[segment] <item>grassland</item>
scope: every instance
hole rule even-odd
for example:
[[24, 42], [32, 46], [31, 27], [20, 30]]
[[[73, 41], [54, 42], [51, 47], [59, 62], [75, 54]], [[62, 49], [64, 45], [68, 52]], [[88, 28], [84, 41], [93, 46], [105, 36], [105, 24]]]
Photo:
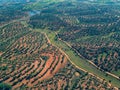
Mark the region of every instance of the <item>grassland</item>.
[[116, 71], [113, 71], [112, 73], [120, 77], [120, 70]]

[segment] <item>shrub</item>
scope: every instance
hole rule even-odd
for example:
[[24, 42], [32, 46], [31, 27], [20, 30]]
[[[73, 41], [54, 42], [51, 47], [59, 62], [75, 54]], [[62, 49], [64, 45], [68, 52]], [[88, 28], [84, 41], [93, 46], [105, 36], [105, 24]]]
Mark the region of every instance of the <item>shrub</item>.
[[11, 90], [12, 88], [12, 86], [4, 83], [0, 83], [0, 90]]

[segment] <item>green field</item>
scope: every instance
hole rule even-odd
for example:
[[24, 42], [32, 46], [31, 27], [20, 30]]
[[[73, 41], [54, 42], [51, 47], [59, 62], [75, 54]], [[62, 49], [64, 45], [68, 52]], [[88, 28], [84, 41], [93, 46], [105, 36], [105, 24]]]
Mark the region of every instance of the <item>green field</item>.
[[120, 70], [116, 70], [118, 71], [113, 71], [112, 73], [120, 77]]

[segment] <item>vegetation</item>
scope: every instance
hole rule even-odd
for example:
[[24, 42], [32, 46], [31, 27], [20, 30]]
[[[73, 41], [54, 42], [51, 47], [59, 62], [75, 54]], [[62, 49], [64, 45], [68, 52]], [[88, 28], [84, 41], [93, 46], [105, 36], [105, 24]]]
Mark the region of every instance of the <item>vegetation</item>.
[[14, 4], [12, 4], [8, 5], [10, 4], [3, 6], [1, 6], [0, 9], [0, 26], [6, 23], [8, 23], [13, 20], [21, 18], [25, 16], [26, 16], [25, 10], [23, 10], [24, 4], [18, 3]]
[[[119, 18], [120, 12], [119, 14], [120, 6], [118, 5], [110, 5], [98, 4], [100, 5], [85, 3], [79, 2], [75, 2], [74, 0], [74, 3], [70, 2], [63, 2], [54, 4], [43, 9], [42, 9], [40, 14], [35, 15], [30, 18], [29, 24], [33, 26], [33, 28], [49, 29], [50, 30], [55, 31], [59, 31], [58, 33], [58, 37], [67, 42], [76, 50], [80, 53], [82, 57], [88, 60], [90, 60], [99, 68], [105, 71], [112, 72], [112, 71], [116, 71], [120, 69], [120, 62], [119, 58], [120, 54], [119, 49], [120, 49], [119, 44], [120, 46], [120, 40], [119, 35], [120, 33], [119, 22], [120, 16]], [[64, 10], [63, 8], [64, 6]]]
[[12, 86], [4, 83], [0, 83], [0, 90], [11, 90], [12, 88]]
[[[6, 83], [10, 84], [13, 88], [14, 89], [16, 89], [28, 87], [33, 87], [41, 81], [44, 80], [51, 78], [62, 68], [66, 65], [67, 59], [64, 54], [59, 51], [56, 47], [52, 46], [50, 42], [48, 40], [45, 34], [40, 32], [32, 31], [27, 27], [25, 23], [15, 23], [8, 25], [1, 29], [2, 32], [1, 37], [1, 44], [2, 42], [4, 47], [5, 48], [1, 47], [0, 53], [1, 51], [0, 68], [0, 82]], [[5, 42], [8, 44], [3, 43], [5, 41], [10, 39], [13, 41], [7, 42], [9, 41]], [[11, 36], [12, 34], [13, 38]], [[11, 28], [10, 30], [8, 29]], [[17, 31], [18, 30], [20, 31]]]
[[75, 64], [74, 65], [86, 71], [87, 72], [91, 73], [96, 76], [101, 78], [102, 79], [106, 80], [107, 82], [111, 81], [113, 82], [111, 82], [112, 84], [113, 85], [117, 87], [119, 87], [119, 85], [120, 81], [114, 77], [105, 73], [105, 71], [100, 70], [92, 65], [88, 62], [87, 61], [87, 60], [82, 58], [71, 48], [64, 42], [58, 39], [56, 42], [56, 38], [55, 40], [56, 36], [56, 35], [54, 31], [50, 31], [45, 29], [41, 31], [41, 29], [38, 29], [34, 31], [44, 32], [43, 31], [46, 33], [47, 33], [48, 36], [53, 44], [57, 46], [57, 47], [62, 49], [68, 56], [71, 62]]
[[72, 64], [68, 62], [65, 67], [66, 68], [61, 69], [58, 73], [54, 75], [54, 77], [48, 80], [42, 81], [34, 87], [34, 89], [38, 88], [43, 89], [56, 89], [61, 90], [61, 89], [65, 90], [69, 90], [82, 89], [80, 90], [89, 89], [87, 90], [96, 89], [106, 89], [104, 90], [108, 89], [112, 90], [112, 89], [114, 90], [114, 88], [110, 87], [107, 82], [103, 81], [105, 80], [100, 81], [99, 82], [97, 78], [96, 80], [96, 77], [91, 76], [84, 72], [79, 70], [80, 69], [76, 69], [73, 65], [70, 65]]
[[[120, 73], [119, 75], [120, 67], [120, 30], [119, 26], [120, 20], [120, 6], [114, 1], [110, 1], [88, 0], [56, 0], [26, 0], [22, 1], [16, 0], [13, 4], [11, 0], [8, 3], [1, 0], [2, 4], [0, 4], [0, 73], [0, 90], [3, 88], [7, 90], [11, 89], [32, 90], [36, 89], [40, 89], [47, 90], [45, 89], [71, 90], [75, 90], [79, 89], [84, 90], [92, 90], [96, 89], [105, 90], [116, 90], [115, 87], [120, 88]], [[111, 2], [114, 3], [111, 6]]]

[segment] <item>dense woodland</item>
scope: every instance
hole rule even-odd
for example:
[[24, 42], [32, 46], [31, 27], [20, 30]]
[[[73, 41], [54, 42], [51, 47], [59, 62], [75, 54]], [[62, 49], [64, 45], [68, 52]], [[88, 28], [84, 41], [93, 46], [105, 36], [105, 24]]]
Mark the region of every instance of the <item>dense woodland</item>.
[[23, 9], [24, 5], [19, 3], [18, 4], [14, 4], [10, 5], [12, 4], [3, 6], [0, 7], [0, 25], [1, 25], [12, 20], [18, 19], [23, 17], [24, 15], [25, 17], [25, 13]]

